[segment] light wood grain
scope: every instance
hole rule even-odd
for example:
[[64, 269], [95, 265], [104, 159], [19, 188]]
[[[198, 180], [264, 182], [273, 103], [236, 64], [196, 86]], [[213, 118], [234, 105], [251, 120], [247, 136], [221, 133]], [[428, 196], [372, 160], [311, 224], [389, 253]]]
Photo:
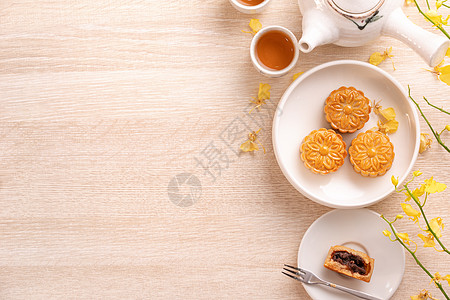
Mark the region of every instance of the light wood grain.
[[[297, 250], [304, 232], [317, 217], [330, 210], [303, 197], [288, 183], [276, 163], [271, 144], [272, 110], [248, 119], [249, 99], [256, 94], [260, 82], [271, 83], [271, 109], [275, 107], [293, 74], [335, 59], [354, 59], [366, 61], [371, 53], [393, 45], [396, 71], [388, 61], [379, 66], [390, 73], [405, 86], [409, 84], [417, 100], [426, 95], [435, 105], [448, 107], [450, 87], [438, 81], [414, 52], [395, 40], [383, 37], [364, 47], [350, 49], [324, 45], [308, 55], [302, 54], [294, 71], [281, 79], [269, 79], [257, 74], [247, 54], [252, 35], [244, 33], [251, 16], [240, 14], [226, 1], [129, 1], [125, 0], [77, 1], [16, 1], [2, 0], [0, 7], [0, 299], [147, 299], [213, 299], [309, 299], [301, 284], [283, 277], [280, 271], [283, 263], [296, 263]], [[222, 143], [221, 134], [236, 118], [245, 120], [252, 129], [262, 128], [260, 136], [268, 154], [236, 155]], [[178, 207], [168, 199], [168, 185], [173, 176], [183, 172], [193, 172], [202, 182], [202, 196], [191, 207]], [[301, 36], [301, 18], [296, 1], [274, 1], [258, 16], [263, 25], [282, 25]], [[449, 155], [434, 143], [431, 150], [419, 157], [415, 168], [450, 185]], [[441, 297], [408, 255], [405, 276], [393, 299], [406, 299], [424, 287]], [[228, 155], [215, 179], [201, 168], [194, 159], [212, 142]], [[447, 223], [450, 219], [449, 192], [445, 191], [429, 200], [427, 210], [430, 216], [442, 216]], [[444, 255], [441, 261], [431, 249], [418, 249], [423, 262], [433, 272], [450, 273], [450, 262]], [[369, 208], [392, 217], [400, 212], [401, 195], [396, 194]], [[443, 128], [450, 120], [424, 104], [423, 109], [437, 128]], [[404, 9], [413, 21], [430, 30], [435, 30], [410, 6]], [[417, 228], [405, 219], [398, 228], [414, 233]], [[425, 122], [421, 120], [422, 131], [429, 132]], [[446, 228], [443, 240], [450, 243]]]

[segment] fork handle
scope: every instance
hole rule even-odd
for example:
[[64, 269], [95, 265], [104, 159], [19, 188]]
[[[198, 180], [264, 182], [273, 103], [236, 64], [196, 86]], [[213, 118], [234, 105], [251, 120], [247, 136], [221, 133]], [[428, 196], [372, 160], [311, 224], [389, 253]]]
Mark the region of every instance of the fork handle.
[[326, 282], [325, 284], [328, 286], [348, 293], [363, 299], [372, 300], [382, 300], [382, 299], [375, 297], [363, 292], [354, 290], [346, 287], [331, 283]]

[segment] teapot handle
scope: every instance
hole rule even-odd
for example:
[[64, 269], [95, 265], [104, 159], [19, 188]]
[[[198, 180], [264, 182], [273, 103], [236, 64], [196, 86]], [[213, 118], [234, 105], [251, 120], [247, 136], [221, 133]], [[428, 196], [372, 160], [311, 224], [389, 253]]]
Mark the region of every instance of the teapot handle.
[[429, 66], [433, 67], [439, 64], [444, 59], [446, 52], [450, 45], [450, 40], [443, 36], [431, 33], [411, 22], [404, 14], [401, 8], [397, 8], [389, 15], [382, 30], [383, 34], [393, 37], [403, 42], [414, 50], [426, 61]]

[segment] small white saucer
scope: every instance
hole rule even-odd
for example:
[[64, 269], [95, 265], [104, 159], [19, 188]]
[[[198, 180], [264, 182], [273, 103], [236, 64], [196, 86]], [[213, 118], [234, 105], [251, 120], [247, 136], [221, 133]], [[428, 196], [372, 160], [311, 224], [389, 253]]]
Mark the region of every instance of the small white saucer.
[[[380, 218], [379, 214], [367, 209], [355, 209], [353, 210], [334, 210], [319, 217], [309, 228], [304, 235], [299, 248], [298, 257], [298, 266], [314, 273], [322, 279], [337, 284], [361, 291], [382, 299], [389, 299], [397, 289], [401, 282], [404, 273], [405, 263], [405, 256], [403, 247], [396, 242], [391, 241], [381, 232], [390, 227]], [[369, 283], [345, 276], [333, 271], [326, 269], [323, 265], [330, 247], [336, 245], [343, 245], [366, 253], [375, 260], [373, 274]], [[311, 285], [303, 284], [306, 291], [313, 299], [319, 300], [330, 299], [337, 300], [360, 299], [346, 293], [321, 285]]]

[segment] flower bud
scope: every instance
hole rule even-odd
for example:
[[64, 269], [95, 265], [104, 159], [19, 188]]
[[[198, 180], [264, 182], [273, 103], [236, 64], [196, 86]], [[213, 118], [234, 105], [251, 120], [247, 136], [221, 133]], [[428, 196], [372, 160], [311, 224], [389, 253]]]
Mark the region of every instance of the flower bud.
[[419, 176], [423, 174], [420, 170], [415, 171], [413, 172], [413, 176], [415, 177]]
[[398, 184], [398, 178], [397, 178], [392, 175], [391, 180], [392, 183], [396, 188]]

